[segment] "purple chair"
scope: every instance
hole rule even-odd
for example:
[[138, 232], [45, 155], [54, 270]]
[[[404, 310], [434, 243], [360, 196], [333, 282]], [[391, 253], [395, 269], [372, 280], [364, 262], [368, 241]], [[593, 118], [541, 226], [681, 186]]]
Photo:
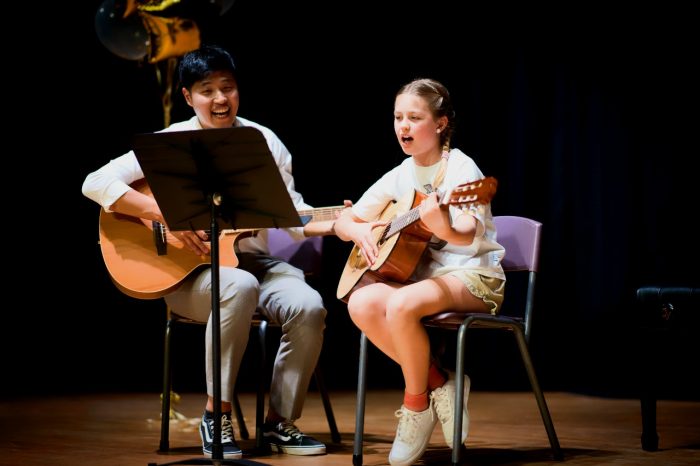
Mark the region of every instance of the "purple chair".
[[[456, 390], [455, 413], [461, 413], [464, 405], [464, 364], [467, 330], [474, 328], [489, 328], [509, 331], [514, 335], [538, 405], [555, 459], [562, 460], [563, 456], [549, 411], [532, 363], [528, 347], [531, 328], [535, 286], [540, 250], [541, 223], [527, 218], [514, 216], [498, 216], [493, 218], [496, 226], [498, 242], [505, 247], [506, 253], [502, 265], [509, 278], [516, 273], [528, 273], [528, 279], [526, 296], [517, 316], [500, 314], [494, 315], [479, 313], [443, 312], [424, 318], [423, 323], [429, 327], [458, 330], [455, 380]], [[353, 458], [353, 464], [357, 466], [362, 464], [362, 451], [366, 387], [367, 338], [362, 332], [360, 344], [356, 422]], [[456, 466], [459, 462], [462, 425], [462, 415], [455, 415], [453, 444], [458, 446], [452, 451], [452, 464]], [[507, 301], [509, 296], [506, 290]]]
[[304, 271], [306, 275], [318, 275], [321, 270], [321, 264], [323, 240], [322, 236], [308, 237], [301, 241], [296, 241], [288, 234], [284, 230], [278, 229], [270, 229], [268, 232], [268, 244], [270, 251], [270, 255], [280, 258], [300, 269]]
[[[321, 258], [323, 242], [323, 237], [309, 237], [299, 241], [292, 239], [284, 230], [276, 229], [268, 229], [270, 255], [280, 258], [300, 269], [309, 277], [320, 274], [322, 262]], [[169, 430], [170, 396], [172, 389], [172, 365], [171, 336], [174, 325], [182, 323], [191, 324], [204, 324], [176, 315], [168, 309], [164, 343], [164, 364], [161, 421], [161, 435], [159, 451], [169, 451]], [[341, 440], [328, 394], [320, 369], [318, 365], [315, 370], [315, 380], [322, 399], [333, 442], [339, 443]], [[263, 448], [262, 426], [264, 421], [264, 414], [266, 391], [266, 386], [264, 372], [260, 371], [258, 383], [256, 402], [256, 448]], [[259, 311], [253, 315], [252, 327], [257, 328], [261, 359], [258, 364], [263, 369], [266, 365], [267, 329], [270, 324]], [[248, 439], [249, 435], [242, 412], [237, 393], [234, 393], [233, 408], [239, 428], [241, 439]]]

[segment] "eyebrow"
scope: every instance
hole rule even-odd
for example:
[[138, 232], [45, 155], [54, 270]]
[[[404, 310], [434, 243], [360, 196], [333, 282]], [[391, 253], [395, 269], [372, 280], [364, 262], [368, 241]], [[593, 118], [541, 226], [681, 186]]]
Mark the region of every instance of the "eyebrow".
[[212, 85], [215, 81], [218, 82], [222, 82], [226, 84], [232, 83], [236, 83], [235, 79], [228, 77], [224, 77], [226, 78], [219, 79], [213, 80], [215, 79], [206, 78], [200, 81], [199, 80], [199, 84], [203, 86]]

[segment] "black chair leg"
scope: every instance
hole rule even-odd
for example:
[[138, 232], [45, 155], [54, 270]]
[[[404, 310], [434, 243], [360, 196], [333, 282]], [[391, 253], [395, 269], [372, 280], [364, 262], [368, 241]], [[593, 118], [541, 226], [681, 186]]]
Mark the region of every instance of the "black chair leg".
[[640, 400], [642, 427], [641, 444], [644, 451], [658, 451], [659, 439], [656, 416], [657, 406], [657, 381], [659, 377], [657, 368], [661, 365], [659, 361], [662, 353], [661, 336], [668, 337], [661, 329], [645, 328], [640, 335], [641, 340], [637, 344], [641, 354], [637, 383], [640, 387]]
[[332, 440], [335, 443], [341, 443], [341, 437], [338, 430], [330, 400], [323, 376], [319, 365], [317, 365], [314, 373], [317, 386], [321, 395], [322, 400], [330, 431]]
[[453, 466], [457, 466], [459, 462], [460, 458], [462, 423], [462, 416], [455, 413], [462, 413], [465, 401], [464, 398], [464, 383], [465, 361], [466, 336], [469, 325], [471, 321], [469, 317], [459, 328], [457, 339], [457, 348], [455, 374], [455, 409], [453, 433], [453, 444], [458, 447], [453, 449], [451, 457]]
[[171, 334], [173, 322], [171, 319], [167, 319], [164, 341], [164, 358], [162, 398], [161, 421], [161, 434], [159, 451], [164, 452], [169, 451], [169, 427], [172, 383], [171, 364]]
[[238, 394], [236, 389], [234, 389], [233, 399], [232, 403], [235, 414], [239, 428], [240, 437], [245, 440], [249, 440], [249, 433], [243, 416]]
[[530, 356], [528, 348], [522, 330], [518, 327], [514, 327], [514, 331], [523, 362], [524, 363], [531, 386], [536, 398], [542, 419], [544, 423], [553, 453], [554, 459], [561, 461], [563, 460], [563, 455], [545, 399], [537, 378], [535, 372]]
[[641, 404], [642, 432], [641, 441], [643, 450], [651, 452], [658, 450], [659, 438], [656, 428], [656, 399], [650, 395], [646, 394], [641, 397], [640, 404]]
[[358, 372], [358, 382], [356, 406], [356, 421], [353, 451], [353, 466], [361, 466], [363, 463], [363, 439], [364, 421], [366, 394], [366, 374], [367, 348], [368, 344], [366, 335], [362, 333], [360, 339], [359, 365]]
[[256, 401], [256, 448], [261, 450], [264, 446], [263, 437], [263, 431], [265, 399], [266, 392], [265, 387], [266, 353], [266, 336], [268, 323], [263, 319], [260, 323], [258, 329], [259, 344], [261, 353], [260, 358], [260, 369], [258, 381], [258, 387]]

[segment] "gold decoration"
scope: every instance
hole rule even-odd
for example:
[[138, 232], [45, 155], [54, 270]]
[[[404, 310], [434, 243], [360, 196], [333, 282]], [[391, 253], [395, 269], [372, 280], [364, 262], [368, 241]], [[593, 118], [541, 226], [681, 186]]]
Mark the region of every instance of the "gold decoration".
[[[166, 70], [164, 74], [161, 72], [160, 63], [154, 64], [156, 73], [157, 80], [162, 90], [162, 103], [164, 118], [164, 127], [166, 128], [170, 126], [171, 112], [173, 104], [172, 99], [172, 94], [174, 86], [174, 77], [178, 62], [177, 57], [171, 57], [166, 60]], [[162, 75], [165, 74], [165, 78]]]
[[149, 62], [154, 63], [169, 58], [183, 55], [188, 52], [199, 48], [200, 44], [200, 32], [196, 23], [191, 19], [179, 18], [177, 17], [169, 18], [157, 16], [142, 12], [139, 12], [145, 26], [148, 31], [151, 38], [149, 54]]
[[[176, 4], [180, 3], [181, 0], [146, 0], [144, 1], [139, 1], [138, 9], [141, 11], [163, 11], [168, 8]], [[126, 0], [129, 2], [134, 2], [138, 0]]]
[[[186, 416], [176, 410], [175, 410], [174, 406], [180, 402], [181, 398], [179, 394], [171, 390], [170, 394], [171, 400], [169, 418], [172, 419], [182, 420], [186, 419]], [[162, 403], [163, 394], [161, 392], [160, 397]]]
[[139, 5], [138, 4], [138, 0], [126, 0], [126, 4], [125, 9], [123, 16], [123, 18], [126, 18], [138, 10]]

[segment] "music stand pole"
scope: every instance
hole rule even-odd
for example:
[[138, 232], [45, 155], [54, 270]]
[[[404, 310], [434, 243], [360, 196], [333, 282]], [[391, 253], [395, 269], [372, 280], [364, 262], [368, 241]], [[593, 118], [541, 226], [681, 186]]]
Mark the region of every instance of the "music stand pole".
[[221, 357], [220, 351], [221, 347], [220, 334], [220, 297], [219, 286], [220, 282], [219, 255], [219, 231], [217, 218], [218, 216], [218, 208], [221, 203], [221, 195], [218, 193], [213, 193], [210, 200], [211, 212], [211, 224], [210, 228], [211, 240], [211, 255], [212, 259], [211, 270], [211, 290], [212, 340], [212, 345], [214, 353], [213, 358], [213, 383], [214, 423], [212, 451], [212, 459], [223, 459], [223, 447], [221, 441], [221, 373], [220, 361]]

